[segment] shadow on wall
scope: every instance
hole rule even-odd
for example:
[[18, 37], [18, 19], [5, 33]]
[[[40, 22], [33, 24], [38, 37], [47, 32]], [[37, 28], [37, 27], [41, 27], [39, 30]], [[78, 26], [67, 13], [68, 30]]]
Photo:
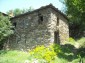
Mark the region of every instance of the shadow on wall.
[[15, 35], [11, 35], [7, 41], [4, 46], [4, 49], [19, 50], [20, 50], [24, 51], [27, 50], [32, 49], [39, 45], [43, 45], [48, 46], [50, 42], [51, 41], [47, 39], [50, 37], [46, 35], [41, 35], [41, 36], [36, 38], [35, 36], [33, 37], [32, 35], [32, 38], [30, 34], [29, 37], [19, 37]]

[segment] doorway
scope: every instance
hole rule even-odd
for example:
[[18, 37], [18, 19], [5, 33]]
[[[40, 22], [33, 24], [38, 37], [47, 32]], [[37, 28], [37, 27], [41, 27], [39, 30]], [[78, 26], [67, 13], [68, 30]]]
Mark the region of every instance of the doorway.
[[60, 44], [60, 42], [59, 31], [55, 31], [54, 34], [54, 43], [59, 44]]

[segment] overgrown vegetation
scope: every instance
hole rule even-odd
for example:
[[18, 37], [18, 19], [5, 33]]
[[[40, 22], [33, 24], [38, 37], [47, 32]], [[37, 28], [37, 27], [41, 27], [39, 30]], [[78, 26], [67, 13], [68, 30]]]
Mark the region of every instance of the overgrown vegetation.
[[[34, 49], [30, 51], [26, 52], [16, 51], [12, 51], [0, 50], [0, 63], [34, 63], [32, 62], [41, 63], [67, 63], [69, 62], [74, 63], [78, 63], [80, 62], [85, 63], [85, 37], [82, 38], [78, 40], [75, 40], [72, 38], [69, 39], [69, 42], [65, 42], [65, 44], [61, 46], [57, 44], [56, 44], [46, 47], [42, 45], [43, 46], [38, 46]], [[85, 0], [60, 0], [64, 3], [65, 7], [65, 14], [68, 16], [69, 20], [70, 30], [71, 36], [75, 38], [82, 37], [84, 33], [83, 33], [85, 30], [85, 5], [84, 7], [85, 3]], [[4, 17], [1, 13], [0, 16], [0, 48], [2, 45], [2, 41], [7, 37], [12, 34], [13, 34], [13, 31], [11, 30], [12, 26], [11, 22], [9, 18], [10, 17]], [[29, 12], [33, 10], [31, 7], [28, 9], [21, 10], [19, 9], [11, 10], [6, 13], [9, 14], [13, 13], [13, 16], [17, 16], [17, 15], [25, 13], [29, 11]]]
[[43, 46], [38, 46], [34, 49], [30, 51], [30, 54], [33, 60], [33, 57], [35, 59], [36, 58], [37, 59], [44, 60], [44, 62], [52, 62], [55, 58], [56, 54], [53, 47], [52, 46], [48, 47], [46, 47], [42, 45]]
[[15, 16], [26, 13], [27, 12], [29, 12], [35, 10], [31, 7], [28, 8], [30, 9], [22, 9], [22, 10], [18, 8], [17, 8], [14, 10], [9, 10], [7, 13], [10, 17], [11, 13], [14, 17]]
[[26, 60], [27, 60], [29, 55], [27, 54], [29, 53], [17, 51], [7, 51], [1, 50], [0, 53], [0, 63], [24, 63], [25, 61]]
[[[82, 44], [85, 44], [85, 38], [84, 37], [80, 39], [75, 41], [75, 40], [71, 38], [69, 39], [70, 43], [65, 43], [65, 44], [60, 46], [60, 45], [57, 44], [51, 45], [47, 47], [43, 46], [44, 45], [38, 46], [35, 48], [27, 52], [13, 51], [7, 51], [1, 50], [0, 53], [0, 63], [14, 63], [12, 62], [17, 63], [26, 63], [26, 62], [30, 63], [34, 62], [39, 63], [69, 63], [67, 62], [76, 63], [81, 62], [85, 63], [85, 45]], [[76, 45], [78, 45], [75, 43], [81, 43], [77, 46], [80, 46], [77, 48], [74, 46]], [[76, 44], [74, 45], [73, 43], [74, 43]], [[70, 44], [71, 42], [72, 44]]]
[[65, 7], [64, 9], [65, 13], [69, 19], [70, 30], [71, 36], [75, 38], [79, 38], [83, 36], [84, 35], [85, 27], [85, 0], [59, 0], [63, 2], [62, 3], [66, 6]]
[[10, 35], [13, 34], [13, 30], [10, 29], [13, 27], [9, 18], [10, 17], [4, 16], [1, 14], [0, 15], [0, 44], [1, 42], [1, 41]]
[[4, 39], [5, 39], [12, 34], [13, 34], [13, 30], [12, 29], [13, 27], [10, 20], [8, 16], [3, 16], [0, 12], [0, 49], [4, 48], [3, 47]]

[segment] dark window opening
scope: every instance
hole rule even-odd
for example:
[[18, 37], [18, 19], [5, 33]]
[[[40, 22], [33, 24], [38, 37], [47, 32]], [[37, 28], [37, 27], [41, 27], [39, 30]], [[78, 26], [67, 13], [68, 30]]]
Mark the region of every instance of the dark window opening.
[[13, 25], [14, 26], [16, 27], [16, 22], [14, 22]]
[[60, 42], [59, 31], [55, 31], [54, 34], [54, 43], [60, 44]]
[[16, 24], [16, 22], [14, 22], [13, 25], [13, 26], [15, 26], [10, 29], [15, 30]]
[[59, 17], [57, 17], [57, 26], [59, 26]]
[[42, 24], [43, 20], [43, 14], [42, 16], [39, 12], [38, 17], [38, 23], [41, 24]]
[[43, 21], [43, 16], [40, 16], [40, 20]]

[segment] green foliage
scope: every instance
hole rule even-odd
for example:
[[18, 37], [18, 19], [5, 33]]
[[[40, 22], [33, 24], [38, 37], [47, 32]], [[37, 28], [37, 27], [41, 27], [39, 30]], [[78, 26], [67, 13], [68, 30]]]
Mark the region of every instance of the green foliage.
[[[73, 38], [69, 38], [69, 41], [67, 42], [64, 43], [66, 44], [68, 44], [72, 45], [77, 48], [85, 48], [85, 37], [82, 37], [82, 38], [75, 40]], [[70, 48], [69, 47], [69, 49], [70, 49]]]
[[76, 0], [64, 0], [63, 3], [65, 4], [66, 8], [67, 8], [66, 13], [71, 20], [72, 21], [74, 21], [70, 23], [74, 23], [74, 22], [78, 24], [79, 24], [84, 21], [83, 19], [85, 16], [83, 15], [85, 12], [85, 5], [84, 7], [85, 3], [84, 4], [85, 1], [83, 0], [78, 0], [80, 1]]
[[52, 61], [52, 59], [53, 61], [56, 55], [56, 52], [55, 54], [54, 50], [52, 46], [48, 47], [42, 46], [37, 46], [36, 48], [30, 51], [31, 58], [32, 57], [38, 59], [44, 59], [48, 62]]
[[9, 10], [7, 13], [9, 16], [12, 12], [14, 17], [15, 16], [26, 13], [27, 12], [29, 12], [35, 10], [31, 7], [28, 8], [30, 9], [24, 9], [22, 10], [17, 8], [14, 10]]
[[14, 9], [16, 10], [12, 11], [14, 16], [21, 14], [22, 14], [22, 11], [19, 9]]
[[71, 36], [69, 39], [69, 42], [75, 42], [75, 41]]
[[[84, 49], [85, 51], [84, 46], [82, 49], [82, 47], [77, 49], [76, 54], [74, 53], [73, 49], [75, 48], [73, 44], [72, 46], [70, 43], [75, 42], [74, 41], [78, 43], [80, 43], [80, 46], [82, 41], [84, 45], [84, 40], [85, 38], [82, 38], [76, 41], [72, 38], [71, 39], [70, 37], [69, 42], [71, 42], [68, 44], [66, 44], [59, 46], [61, 45], [55, 44], [51, 45], [47, 47], [43, 46], [44, 45], [38, 46], [35, 48], [29, 51], [29, 53], [27, 52], [28, 53], [17, 51], [0, 51], [0, 60], [1, 58], [0, 62], [3, 63], [12, 63], [10, 62], [14, 63], [12, 62], [16, 63], [14, 62], [19, 63], [25, 63], [23, 62], [27, 63], [25, 62], [31, 63], [35, 62], [36, 63], [66, 63], [70, 62], [73, 63], [77, 63], [82, 59], [83, 62], [85, 62], [84, 60], [85, 58], [85, 53]], [[75, 44], [76, 46], [76, 43]]]
[[7, 37], [12, 34], [13, 34], [13, 30], [11, 30], [12, 26], [11, 22], [9, 18], [10, 17], [4, 17], [1, 13], [0, 15], [0, 42], [4, 39], [6, 38], [4, 37]]
[[60, 45], [56, 44], [53, 45], [54, 50], [56, 53], [57, 54], [62, 52], [61, 49]]
[[76, 58], [78, 59], [75, 59], [71, 62], [74, 63], [79, 63], [80, 58]]
[[[69, 59], [70, 61], [73, 57], [73, 54], [71, 50], [70, 49], [69, 50], [70, 46], [66, 47], [68, 46], [64, 47], [66, 46], [63, 47], [57, 44], [54, 44], [48, 47], [42, 46], [38, 46], [34, 49], [30, 51], [30, 55], [29, 59], [35, 59], [39, 61], [40, 59], [42, 62], [43, 63], [57, 63], [55, 62], [60, 63], [67, 63]], [[44, 62], [42, 61], [43, 59], [44, 61]], [[45, 60], [46, 60], [47, 61], [45, 61]], [[61, 60], [62, 60], [62, 61], [61, 62]]]
[[71, 36], [75, 38], [81, 37], [83, 34], [84, 29], [85, 31], [85, 14], [84, 16], [85, 12], [85, 0], [60, 0], [64, 3], [65, 7], [65, 12], [67, 15], [69, 19], [70, 28]]
[[[68, 46], [66, 45], [61, 46], [57, 44], [55, 44], [47, 47], [46, 47], [42, 45], [43, 46], [38, 46], [35, 48], [29, 51], [29, 54], [28, 52], [14, 51], [7, 51], [1, 50], [0, 53], [0, 63], [68, 63], [69, 62], [73, 63], [77, 63], [80, 61], [80, 57], [81, 57], [83, 58], [81, 59], [84, 61], [82, 62], [85, 62], [84, 60], [85, 58], [85, 57], [83, 57], [82, 56], [78, 57], [80, 56], [76, 56], [76, 55], [72, 53], [72, 51], [69, 44]], [[81, 50], [79, 51], [77, 52], [79, 52], [78, 55], [82, 55]], [[85, 53], [83, 55], [84, 56]]]
[[69, 44], [75, 46], [76, 40], [75, 40], [71, 37], [67, 40], [69, 41], [64, 42], [64, 46], [66, 44]]
[[0, 50], [0, 63], [24, 63], [26, 59], [27, 61], [29, 54], [25, 52], [17, 51], [8, 51]]
[[[69, 42], [75, 42], [74, 45], [70, 43], [69, 44], [70, 45], [66, 44], [68, 45], [64, 45], [66, 46], [64, 50], [68, 49], [70, 53], [71, 53], [75, 56], [72, 57], [74, 58], [76, 59], [72, 61], [72, 63], [76, 63], [80, 61], [80, 60], [85, 61], [83, 59], [85, 56], [85, 37], [82, 37], [82, 38], [75, 41], [76, 40], [71, 39], [71, 41]], [[74, 51], [72, 50], [77, 49]], [[62, 47], [62, 49], [63, 49], [63, 48]], [[76, 51], [76, 52], [75, 53], [75, 51]], [[77, 58], [75, 58], [75, 57], [76, 57]]]
[[78, 48], [77, 53], [78, 57], [82, 58], [85, 57], [85, 37], [80, 38], [82, 39], [77, 40], [78, 46]]
[[57, 56], [54, 61], [53, 63], [68, 63], [68, 62], [65, 58], [61, 58]]
[[85, 37], [82, 38], [76, 41], [79, 43], [79, 47], [81, 48], [85, 48]]

